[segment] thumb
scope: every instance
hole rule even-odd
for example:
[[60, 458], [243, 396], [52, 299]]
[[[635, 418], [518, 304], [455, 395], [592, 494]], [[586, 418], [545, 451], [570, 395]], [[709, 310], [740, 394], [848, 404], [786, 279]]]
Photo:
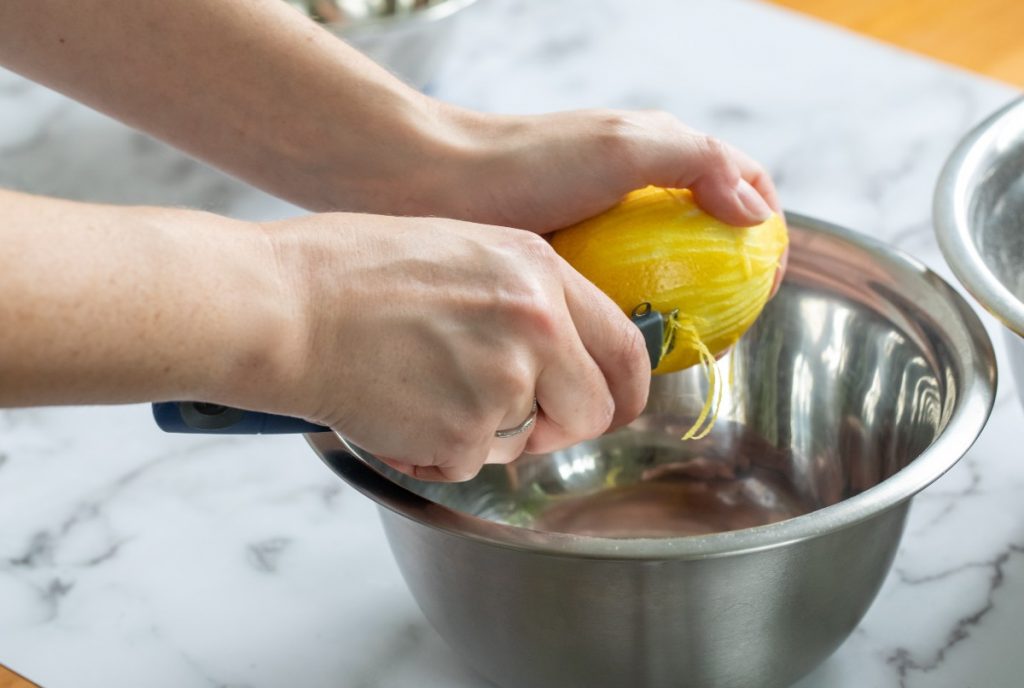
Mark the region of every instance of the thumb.
[[729, 225], [750, 226], [764, 221], [770, 216], [775, 199], [775, 191], [768, 176], [760, 166], [750, 158], [713, 137], [690, 130], [680, 123], [677, 127], [660, 127], [655, 136], [644, 138], [636, 157], [636, 174], [640, 177], [637, 186], [649, 184], [677, 188], [688, 188], [693, 192], [696, 203], [706, 212]]

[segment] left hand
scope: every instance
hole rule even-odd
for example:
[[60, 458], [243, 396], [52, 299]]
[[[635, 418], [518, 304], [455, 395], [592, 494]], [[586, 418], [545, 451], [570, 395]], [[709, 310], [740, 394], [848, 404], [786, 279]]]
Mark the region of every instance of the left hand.
[[460, 164], [447, 166], [446, 193], [440, 189], [438, 214], [545, 233], [593, 216], [617, 203], [627, 192], [649, 185], [690, 189], [701, 208], [724, 222], [739, 226], [750, 226], [765, 220], [772, 211], [781, 213], [775, 187], [762, 165], [727, 143], [690, 128], [669, 113], [654, 111], [587, 110], [532, 116], [498, 116], [459, 112], [469, 153], [460, 157]]

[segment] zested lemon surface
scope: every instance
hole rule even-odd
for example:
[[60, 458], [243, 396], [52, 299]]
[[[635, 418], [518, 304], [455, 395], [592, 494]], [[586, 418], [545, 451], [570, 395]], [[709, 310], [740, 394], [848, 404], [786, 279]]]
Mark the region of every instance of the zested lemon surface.
[[655, 374], [673, 372], [701, 362], [701, 342], [714, 356], [731, 347], [754, 322], [768, 300], [776, 271], [788, 241], [785, 223], [776, 213], [760, 225], [742, 229], [720, 222], [697, 207], [689, 191], [649, 187], [630, 193], [621, 203], [604, 213], [555, 233], [550, 240], [555, 250], [577, 270], [608, 295], [627, 315], [639, 304], [647, 302], [664, 314], [679, 309], [676, 344], [655, 369]]

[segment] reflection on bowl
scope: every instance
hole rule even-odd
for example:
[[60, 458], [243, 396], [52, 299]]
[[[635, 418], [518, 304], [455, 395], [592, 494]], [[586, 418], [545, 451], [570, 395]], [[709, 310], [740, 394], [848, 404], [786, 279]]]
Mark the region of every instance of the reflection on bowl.
[[1006, 326], [1006, 343], [1021, 400], [1024, 404], [1024, 97], [1011, 103], [980, 124], [961, 141], [946, 163], [935, 192], [934, 213], [937, 235], [945, 257], [958, 278], [979, 302]]
[[322, 24], [328, 29], [397, 75], [415, 88], [422, 89], [429, 86], [439, 69], [452, 41], [462, 10], [473, 4], [476, 0], [286, 0], [290, 5]]
[[[516, 466], [517, 471], [529, 465], [533, 469], [526, 479], [535, 500], [516, 499], [509, 514], [499, 516], [500, 520], [549, 532], [620, 538], [685, 536], [737, 530], [772, 523], [813, 511], [821, 505], [812, 495], [803, 495], [790, 473], [789, 455], [737, 423], [721, 423], [715, 436], [686, 445], [677, 440], [680, 434], [667, 427], [680, 419], [665, 417], [646, 417], [626, 431], [617, 432], [547, 457], [527, 457]], [[565, 489], [565, 482], [590, 483], [583, 489]], [[547, 493], [543, 485], [556, 487]]]
[[487, 466], [478, 478], [463, 484], [425, 484], [398, 475], [355, 447], [356, 461], [332, 433], [309, 437], [315, 449], [335, 471], [378, 503], [395, 558], [424, 613], [455, 650], [494, 682], [507, 688], [659, 686], [785, 686], [818, 664], [851, 632], [875, 596], [895, 554], [911, 497], [957, 462], [979, 433], [992, 405], [996, 372], [990, 342], [975, 314], [947, 284], [918, 264], [867, 238], [806, 218], [790, 216], [792, 251], [784, 287], [724, 364], [733, 380], [714, 431], [698, 443], [678, 440], [703, 405], [705, 379], [694, 370], [654, 378], [647, 409], [630, 427], [553, 454], [523, 457], [509, 466]]

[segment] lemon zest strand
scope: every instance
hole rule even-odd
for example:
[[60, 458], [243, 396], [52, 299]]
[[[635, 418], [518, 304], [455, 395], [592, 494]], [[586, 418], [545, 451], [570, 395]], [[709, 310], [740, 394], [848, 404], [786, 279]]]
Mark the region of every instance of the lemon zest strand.
[[[721, 408], [724, 386], [721, 379], [721, 374], [714, 356], [698, 337], [695, 344], [701, 348], [705, 353], [703, 364], [708, 375], [709, 385], [709, 390], [705, 405], [711, 402], [710, 416], [704, 430], [693, 435], [690, 439], [701, 439], [709, 435], [713, 429]], [[713, 396], [715, 401], [710, 402]]]
[[668, 343], [675, 337], [684, 337], [687, 344], [697, 352], [709, 385], [704, 404], [697, 418], [689, 429], [681, 438], [683, 441], [703, 439], [712, 431], [720, 411], [724, 388], [715, 356], [701, 339], [692, 323], [684, 323], [678, 315], [667, 319], [666, 325], [674, 331], [673, 335], [666, 337], [662, 347], [662, 357], [666, 354], [669, 348]]
[[[728, 386], [730, 390], [734, 389], [735, 385], [736, 357], [734, 354], [734, 348], [733, 352], [730, 352], [729, 359], [729, 363]], [[733, 346], [735, 347], [735, 343]]]

